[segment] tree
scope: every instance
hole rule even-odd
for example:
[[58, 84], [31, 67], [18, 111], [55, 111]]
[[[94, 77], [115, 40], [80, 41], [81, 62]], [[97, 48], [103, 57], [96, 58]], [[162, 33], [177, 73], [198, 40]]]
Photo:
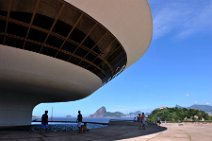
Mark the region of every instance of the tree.
[[157, 117], [160, 116], [160, 117], [162, 121], [166, 121], [177, 122], [182, 121], [186, 119], [192, 119], [193, 121], [205, 119], [203, 120], [209, 120], [211, 118], [206, 112], [198, 110], [193, 109], [179, 108], [165, 108], [163, 109], [157, 109], [153, 110], [151, 114], [148, 116], [147, 120], [150, 122], [156, 122]]

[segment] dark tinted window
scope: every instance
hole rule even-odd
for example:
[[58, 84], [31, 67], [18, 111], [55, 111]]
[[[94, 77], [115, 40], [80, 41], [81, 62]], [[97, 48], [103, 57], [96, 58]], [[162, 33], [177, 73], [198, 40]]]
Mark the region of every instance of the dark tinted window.
[[[12, 1], [11, 10], [7, 12], [9, 4], [7, 0], [0, 1], [1, 5], [0, 16], [1, 16], [0, 23], [0, 43], [15, 47], [39, 53], [66, 61], [77, 65], [92, 72], [102, 79], [103, 82], [106, 82], [118, 74], [127, 63], [127, 59], [125, 51], [119, 42], [108, 30], [95, 20], [82, 11], [62, 0], [50, 1], [43, 0], [39, 1], [35, 0], [28, 1], [24, 1], [24, 4], [16, 0]], [[9, 20], [7, 21], [8, 12], [9, 13]], [[6, 27], [8, 21], [7, 30]]]

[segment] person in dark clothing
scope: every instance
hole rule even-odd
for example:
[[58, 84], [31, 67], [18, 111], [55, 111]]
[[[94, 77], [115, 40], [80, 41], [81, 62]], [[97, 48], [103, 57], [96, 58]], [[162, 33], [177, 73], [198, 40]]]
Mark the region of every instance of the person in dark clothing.
[[48, 113], [47, 109], [43, 115], [42, 116], [42, 120], [41, 118], [42, 125], [44, 129], [47, 129], [48, 125]]
[[159, 127], [161, 123], [160, 116], [157, 116], [157, 124]]
[[137, 122], [140, 122], [141, 120], [140, 116], [141, 118], [141, 114], [138, 114], [137, 118]]
[[82, 119], [83, 119], [82, 115], [80, 111], [78, 111], [77, 121], [77, 125], [79, 129], [79, 134], [81, 131]]

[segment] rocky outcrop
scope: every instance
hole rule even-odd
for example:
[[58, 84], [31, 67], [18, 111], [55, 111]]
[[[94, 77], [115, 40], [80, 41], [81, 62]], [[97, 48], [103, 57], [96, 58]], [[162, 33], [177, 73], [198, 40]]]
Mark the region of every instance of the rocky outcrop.
[[95, 113], [89, 116], [89, 117], [96, 118], [103, 118], [104, 117], [106, 112], [106, 108], [104, 106], [100, 108], [95, 112]]
[[100, 108], [95, 112], [95, 113], [89, 116], [89, 117], [94, 118], [119, 118], [125, 116], [123, 113], [119, 112], [107, 112], [105, 107], [104, 106]]

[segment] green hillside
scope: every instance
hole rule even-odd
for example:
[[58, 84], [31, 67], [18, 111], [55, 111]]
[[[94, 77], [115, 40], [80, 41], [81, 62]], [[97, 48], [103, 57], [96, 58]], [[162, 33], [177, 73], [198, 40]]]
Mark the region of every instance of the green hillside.
[[200, 110], [190, 109], [183, 108], [179, 108], [175, 107], [177, 108], [170, 108], [156, 109], [149, 115], [147, 120], [151, 122], [155, 122], [157, 118], [157, 116], [160, 116], [161, 120], [164, 121], [178, 122], [181, 121], [190, 121], [207, 120], [211, 120], [211, 117], [205, 112]]

